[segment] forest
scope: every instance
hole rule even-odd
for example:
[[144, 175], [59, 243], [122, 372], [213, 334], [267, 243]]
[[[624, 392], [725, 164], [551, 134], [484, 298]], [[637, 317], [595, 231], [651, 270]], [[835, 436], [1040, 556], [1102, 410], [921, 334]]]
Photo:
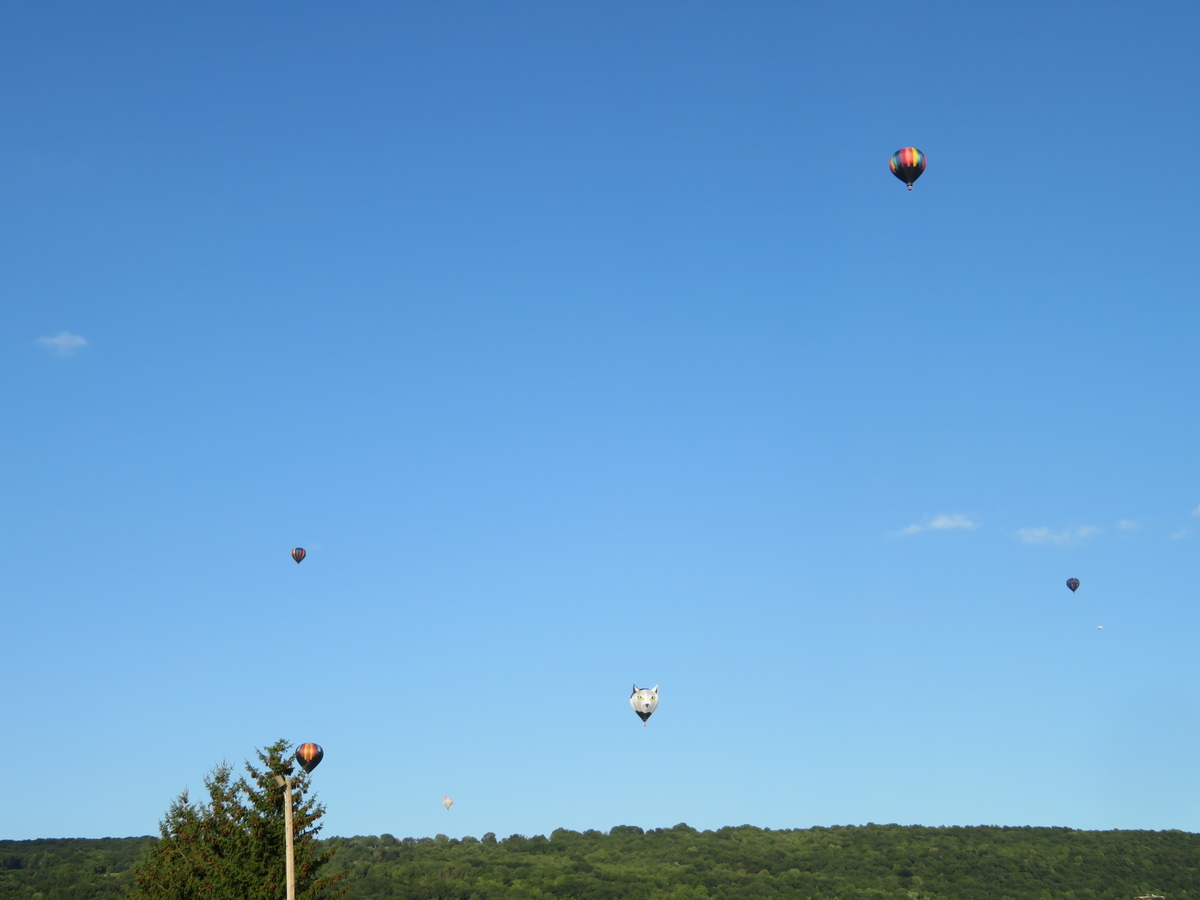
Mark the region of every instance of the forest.
[[[936, 827], [876, 825], [780, 830], [741, 826], [702, 832], [682, 824], [648, 831], [632, 826], [615, 826], [610, 832], [557, 830], [547, 836], [396, 838], [391, 835], [330, 838], [322, 843], [337, 850], [329, 867], [346, 871], [347, 900], [752, 900], [837, 898], [855, 900], [1124, 900], [1156, 894], [1171, 900], [1200, 899], [1200, 835], [1179, 831], [1081, 831], [1064, 828], [1004, 827]], [[0, 841], [0, 900], [85, 900], [120, 897], [132, 886], [132, 871], [156, 839], [132, 838]]]

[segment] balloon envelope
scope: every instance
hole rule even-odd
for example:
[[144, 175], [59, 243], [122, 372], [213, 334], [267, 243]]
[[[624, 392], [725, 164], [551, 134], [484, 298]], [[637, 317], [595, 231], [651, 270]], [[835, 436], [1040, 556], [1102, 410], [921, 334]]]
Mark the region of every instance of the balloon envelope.
[[291, 551], [291, 556], [298, 565], [305, 557], [306, 553], [305, 549], [297, 547]]
[[445, 795], [442, 804], [448, 811], [453, 805], [455, 800]]
[[311, 773], [321, 761], [323, 758], [323, 751], [321, 747], [314, 743], [309, 742], [301, 745], [295, 754], [295, 758], [306, 773]]
[[913, 147], [906, 147], [895, 152], [890, 158], [889, 166], [893, 174], [907, 185], [909, 190], [912, 190], [913, 183], [919, 178], [926, 168], [927, 158], [921, 151]]
[[630, 704], [634, 711], [645, 724], [658, 705], [658, 685], [651, 689], [642, 689], [635, 685], [633, 687], [633, 693], [630, 698]]
[[1077, 590], [1080, 585], [1079, 579], [1073, 577], [1066, 580], [1066, 585], [1073, 593]]

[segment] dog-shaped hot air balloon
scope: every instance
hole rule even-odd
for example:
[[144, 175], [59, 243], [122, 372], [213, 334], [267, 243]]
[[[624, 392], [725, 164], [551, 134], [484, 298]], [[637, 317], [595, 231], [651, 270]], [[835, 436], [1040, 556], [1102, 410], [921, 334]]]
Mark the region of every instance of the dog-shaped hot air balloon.
[[631, 707], [642, 720], [644, 727], [658, 705], [658, 685], [651, 689], [643, 689], [634, 684], [630, 702]]

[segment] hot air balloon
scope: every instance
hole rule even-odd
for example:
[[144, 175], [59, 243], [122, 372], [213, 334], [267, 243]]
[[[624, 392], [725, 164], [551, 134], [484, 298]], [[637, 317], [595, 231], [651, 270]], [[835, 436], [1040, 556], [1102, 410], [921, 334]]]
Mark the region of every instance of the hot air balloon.
[[637, 715], [641, 718], [644, 726], [658, 705], [658, 685], [651, 689], [641, 689], [634, 683], [630, 704]]
[[298, 564], [305, 558], [306, 552], [304, 548], [297, 547], [291, 551], [291, 555], [294, 560]]
[[312, 742], [308, 742], [301, 745], [295, 754], [295, 758], [306, 773], [311, 773], [323, 759], [323, 749], [318, 745]]
[[1066, 585], [1073, 593], [1079, 588], [1080, 584], [1079, 579], [1073, 577], [1066, 580]]
[[442, 804], [448, 812], [454, 804], [454, 800], [445, 795]]
[[889, 164], [893, 174], [907, 185], [911, 192], [914, 183], [926, 169], [927, 157], [918, 148], [906, 147], [897, 151], [891, 156]]

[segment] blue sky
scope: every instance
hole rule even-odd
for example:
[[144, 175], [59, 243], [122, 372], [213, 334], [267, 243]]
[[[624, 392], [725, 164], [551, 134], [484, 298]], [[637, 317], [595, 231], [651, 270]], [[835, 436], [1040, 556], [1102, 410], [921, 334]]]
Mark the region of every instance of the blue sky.
[[[0, 610], [4, 624], [0, 838], [149, 834], [176, 793], [281, 736], [326, 747], [316, 780], [330, 834], [529, 834], [621, 824], [788, 827], [873, 822], [1200, 829], [1197, 567], [1197, 238], [1196, 5], [926, 3], [899, 16], [891, 3], [552, 3], [12, 4], [0, 14]], [[887, 172], [888, 155], [910, 144], [927, 153], [930, 167], [911, 193]], [[661, 686], [661, 706], [645, 729], [626, 704], [632, 684]]]

